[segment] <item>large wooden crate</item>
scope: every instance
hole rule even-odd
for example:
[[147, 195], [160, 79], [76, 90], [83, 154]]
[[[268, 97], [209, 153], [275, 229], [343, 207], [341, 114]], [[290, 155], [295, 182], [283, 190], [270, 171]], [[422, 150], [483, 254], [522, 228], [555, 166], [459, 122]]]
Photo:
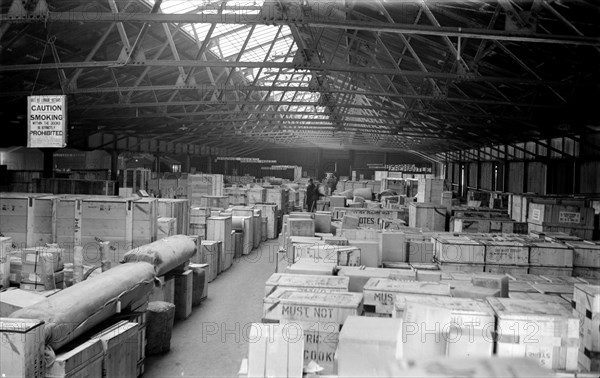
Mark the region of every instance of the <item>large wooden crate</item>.
[[580, 340], [579, 357], [578, 355], [579, 364], [587, 371], [600, 371], [600, 286], [596, 285], [579, 284], [575, 284], [572, 302], [573, 308], [573, 314], [577, 316], [580, 322], [579, 336]]
[[318, 275], [300, 275], [285, 273], [273, 273], [265, 283], [265, 296], [267, 296], [277, 289], [284, 288], [296, 289], [301, 291], [322, 292], [347, 292], [349, 285], [349, 277], [338, 277]]
[[222, 241], [201, 241], [199, 251], [198, 250], [199, 258], [193, 262], [204, 264], [208, 264], [208, 281], [211, 282], [216, 278], [219, 272], [220, 261], [222, 253]]
[[253, 227], [252, 223], [253, 217], [245, 216], [232, 216], [232, 230], [240, 231], [242, 234], [242, 241], [241, 249], [242, 255], [249, 255], [253, 247], [253, 240], [254, 234]]
[[190, 221], [190, 210], [189, 201], [185, 199], [158, 198], [157, 213], [158, 217], [164, 217], [175, 218], [177, 222], [176, 234], [180, 234], [187, 235]]
[[412, 202], [408, 204], [409, 212], [409, 227], [425, 228], [431, 231], [445, 231], [446, 215], [447, 208], [439, 204], [431, 203], [422, 203]]
[[529, 261], [531, 266], [544, 267], [552, 267], [573, 268], [573, 249], [566, 245], [557, 243], [542, 242], [540, 243], [530, 243], [530, 256]]
[[253, 187], [248, 190], [247, 195], [247, 201], [249, 205], [259, 204], [260, 203], [264, 203], [266, 200], [266, 189], [265, 189], [261, 187]]
[[103, 367], [103, 376], [108, 377], [137, 377], [138, 369], [137, 363], [139, 358], [138, 331], [139, 324], [125, 321], [120, 321], [91, 337], [91, 339], [99, 339], [102, 344], [104, 352]]
[[580, 206], [560, 204], [536, 203], [531, 203], [529, 206], [528, 220], [529, 226], [529, 231], [538, 231], [563, 232], [581, 237], [585, 239], [592, 239], [594, 228], [594, 209]]
[[172, 236], [176, 234], [177, 224], [177, 219], [169, 217], [159, 217], [157, 220], [157, 239], [161, 239], [167, 237]]
[[515, 221], [509, 219], [487, 218], [465, 217], [452, 217], [450, 224], [450, 232], [471, 233], [514, 233], [514, 225]]
[[324, 293], [300, 291], [292, 289], [283, 288], [276, 290], [267, 297], [264, 298], [263, 319], [273, 321], [279, 321], [283, 320], [334, 323], [342, 325], [348, 316], [362, 314], [363, 295], [359, 293], [339, 292]]
[[529, 246], [523, 243], [510, 241], [484, 241], [485, 249], [485, 260], [486, 264], [528, 266], [530, 259], [530, 250]]
[[365, 311], [381, 314], [390, 315], [393, 313], [396, 294], [404, 293], [409, 294], [435, 295], [450, 296], [450, 285], [433, 282], [403, 281], [382, 278], [371, 278], [363, 287]]
[[14, 244], [19, 248], [33, 246], [52, 242], [52, 210], [53, 203], [51, 194], [35, 193], [0, 193], [0, 233], [4, 236], [11, 237]]
[[566, 244], [573, 248], [573, 267], [593, 268], [600, 269], [600, 245], [592, 242], [570, 242]]
[[115, 195], [116, 181], [106, 180], [69, 179], [63, 178], [44, 178], [37, 180], [37, 192], [41, 193], [66, 194], [79, 194], [102, 195]]
[[1, 236], [0, 239], [0, 287], [5, 288], [9, 287], [10, 281], [10, 253], [13, 249], [13, 242], [11, 237], [5, 237]]
[[254, 207], [261, 210], [261, 214], [262, 218], [266, 219], [267, 223], [267, 239], [274, 239], [277, 237], [278, 229], [278, 223], [277, 206], [273, 204], [266, 204], [263, 203], [259, 204], [255, 204]]
[[98, 339], [91, 339], [77, 345], [68, 345], [57, 352], [56, 357], [53, 364], [46, 369], [46, 378], [75, 378], [102, 377], [103, 351], [102, 342]]
[[215, 174], [189, 174], [187, 180], [187, 194], [191, 206], [203, 206], [201, 203], [201, 198], [206, 195], [211, 196], [223, 196], [224, 183], [223, 182], [223, 175]]
[[[394, 303], [393, 317], [406, 319], [407, 309], [412, 305], [420, 305], [428, 307], [431, 311], [425, 312], [427, 316], [418, 320], [426, 330], [433, 330], [437, 327], [443, 328], [450, 324], [452, 325], [446, 329], [448, 335], [442, 335], [442, 342], [446, 343], [446, 355], [451, 358], [458, 357], [492, 357], [494, 349], [493, 334], [495, 327], [495, 313], [485, 300], [466, 298], [456, 298], [434, 295], [423, 295], [397, 294]], [[450, 333], [458, 336], [453, 338]], [[443, 320], [443, 324], [438, 323]]]
[[221, 255], [219, 261], [219, 273], [226, 270], [231, 266], [234, 254], [232, 239], [232, 220], [231, 216], [216, 216], [208, 218], [207, 223], [207, 240], [217, 241], [221, 241], [222, 243]]
[[98, 242], [105, 241], [110, 242], [111, 247], [109, 255], [104, 257], [113, 263], [118, 263], [126, 252], [133, 248], [150, 243], [157, 240], [157, 200], [153, 198], [128, 198], [93, 196], [57, 196], [55, 200], [55, 211], [53, 212], [54, 242], [64, 246], [67, 251], [64, 262], [73, 262], [68, 246], [84, 246], [84, 264], [100, 264]]
[[429, 202], [439, 204], [441, 204], [441, 194], [444, 189], [444, 179], [423, 178], [419, 178], [418, 181], [417, 202]]
[[272, 203], [277, 205], [280, 214], [284, 214], [288, 212], [288, 201], [289, 203], [288, 191], [285, 189], [279, 187], [277, 188], [270, 188], [266, 189], [266, 203]]
[[579, 336], [579, 320], [561, 305], [542, 301], [489, 297], [487, 301], [495, 311], [497, 320], [496, 327], [497, 340], [496, 345], [496, 354], [500, 357], [527, 357], [535, 359], [541, 366], [549, 369], [573, 371], [577, 369], [578, 362]]
[[39, 320], [7, 318], [0, 318], [0, 376], [5, 377], [22, 377], [41, 378], [45, 377], [45, 368], [44, 347], [45, 343], [44, 326], [44, 322]]
[[457, 237], [433, 236], [432, 240], [434, 244], [434, 256], [436, 260], [442, 263], [470, 263], [481, 264], [485, 262], [485, 246], [478, 242], [465, 237]]

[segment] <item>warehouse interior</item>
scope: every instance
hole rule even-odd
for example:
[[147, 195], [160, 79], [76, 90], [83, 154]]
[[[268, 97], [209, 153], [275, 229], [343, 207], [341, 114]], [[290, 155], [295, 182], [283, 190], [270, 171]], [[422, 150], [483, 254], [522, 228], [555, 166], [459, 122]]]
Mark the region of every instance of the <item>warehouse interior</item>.
[[[600, 5], [589, 0], [0, 0], [0, 318], [3, 376], [67, 377], [76, 376], [298, 376], [436, 377], [440, 376], [597, 377], [600, 371], [600, 137]], [[473, 318], [479, 322], [479, 338], [449, 342], [452, 331], [464, 334]], [[543, 337], [528, 343], [531, 329]], [[434, 342], [426, 337], [432, 325]]]

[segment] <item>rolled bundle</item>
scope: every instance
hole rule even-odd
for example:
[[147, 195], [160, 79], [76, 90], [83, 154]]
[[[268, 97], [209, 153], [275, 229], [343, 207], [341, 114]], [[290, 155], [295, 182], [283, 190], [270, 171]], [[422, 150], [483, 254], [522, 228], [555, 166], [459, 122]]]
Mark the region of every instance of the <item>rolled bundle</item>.
[[149, 295], [152, 289], [155, 274], [153, 265], [143, 262], [121, 265], [60, 291], [44, 300], [33, 305], [19, 310], [11, 314], [9, 317], [42, 320], [46, 323], [44, 328], [46, 345], [50, 346], [55, 350], [68, 343], [115, 314], [119, 307], [124, 308], [145, 295]]
[[183, 235], [174, 235], [131, 250], [124, 255], [123, 262], [127, 263], [140, 261], [147, 262], [155, 266], [156, 275], [161, 276], [173, 269], [189, 260], [194, 255], [196, 246], [195, 242], [190, 237]]

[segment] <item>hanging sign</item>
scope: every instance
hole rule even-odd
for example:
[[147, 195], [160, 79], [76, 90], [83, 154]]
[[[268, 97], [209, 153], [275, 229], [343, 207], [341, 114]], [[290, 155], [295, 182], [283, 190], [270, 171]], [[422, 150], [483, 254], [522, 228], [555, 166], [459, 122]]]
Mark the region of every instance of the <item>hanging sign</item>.
[[30, 148], [63, 148], [66, 146], [67, 134], [67, 99], [65, 95], [43, 95], [39, 96], [28, 96], [28, 129], [27, 146]]

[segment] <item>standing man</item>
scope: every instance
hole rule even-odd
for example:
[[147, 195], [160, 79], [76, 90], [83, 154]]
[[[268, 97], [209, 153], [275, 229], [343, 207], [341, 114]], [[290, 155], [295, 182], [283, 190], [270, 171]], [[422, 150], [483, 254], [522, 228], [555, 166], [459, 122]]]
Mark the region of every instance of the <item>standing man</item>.
[[318, 198], [317, 192], [317, 188], [314, 184], [312, 179], [313, 178], [309, 179], [308, 184], [306, 188], [306, 194], [305, 198], [307, 209], [307, 211], [312, 212], [316, 206], [316, 202]]

